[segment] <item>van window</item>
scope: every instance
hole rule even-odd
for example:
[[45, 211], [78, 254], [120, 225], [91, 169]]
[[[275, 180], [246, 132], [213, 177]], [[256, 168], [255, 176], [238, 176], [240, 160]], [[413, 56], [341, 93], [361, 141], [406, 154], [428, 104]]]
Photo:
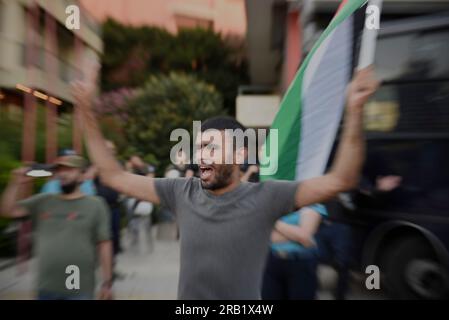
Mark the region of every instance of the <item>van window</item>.
[[435, 30], [419, 31], [395, 35], [390, 35], [379, 38], [377, 46], [375, 63], [376, 65], [376, 72], [383, 81], [422, 81], [432, 79], [449, 79], [449, 28]]
[[435, 29], [381, 36], [378, 41], [376, 56], [376, 73], [383, 82], [382, 87], [378, 90], [370, 103], [365, 107], [365, 129], [369, 132], [431, 133], [449, 133], [449, 28]]

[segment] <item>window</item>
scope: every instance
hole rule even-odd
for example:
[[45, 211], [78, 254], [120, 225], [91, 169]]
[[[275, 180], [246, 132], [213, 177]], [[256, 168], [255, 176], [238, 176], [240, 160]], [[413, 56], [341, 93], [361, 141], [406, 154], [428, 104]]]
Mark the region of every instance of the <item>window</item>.
[[366, 131], [383, 132], [416, 133], [449, 133], [449, 28], [438, 27], [433, 29], [417, 30], [381, 36], [378, 41], [375, 64], [377, 74], [384, 82], [382, 86], [376, 93], [371, 103], [367, 105], [365, 116]]
[[449, 80], [449, 29], [436, 29], [383, 37], [379, 39], [376, 55], [376, 69], [382, 79], [387, 81], [400, 80], [416, 80], [439, 79], [444, 78]]
[[3, 0], [0, 0], [0, 34], [3, 30], [3, 23], [4, 19], [3, 17], [4, 11], [4, 7]]
[[180, 15], [175, 15], [175, 20], [177, 27], [178, 30], [186, 28], [196, 28], [213, 29], [214, 25], [212, 20], [205, 19], [199, 18], [191, 17]]

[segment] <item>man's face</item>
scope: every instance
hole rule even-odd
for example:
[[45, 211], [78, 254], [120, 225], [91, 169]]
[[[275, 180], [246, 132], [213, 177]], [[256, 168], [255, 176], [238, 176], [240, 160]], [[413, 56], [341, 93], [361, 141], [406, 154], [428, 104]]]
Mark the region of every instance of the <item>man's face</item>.
[[206, 189], [215, 190], [226, 187], [232, 183], [234, 178], [239, 176], [233, 174], [235, 170], [239, 170], [239, 166], [235, 164], [235, 153], [230, 146], [225, 145], [225, 135], [224, 131], [214, 131], [215, 133], [209, 133], [206, 131], [196, 137], [196, 153], [195, 155], [199, 165], [202, 187]]
[[73, 191], [83, 180], [83, 173], [81, 169], [79, 168], [75, 168], [64, 166], [58, 166], [56, 169], [55, 173], [55, 177], [60, 181], [61, 187], [64, 191], [65, 189], [70, 191], [71, 190]]

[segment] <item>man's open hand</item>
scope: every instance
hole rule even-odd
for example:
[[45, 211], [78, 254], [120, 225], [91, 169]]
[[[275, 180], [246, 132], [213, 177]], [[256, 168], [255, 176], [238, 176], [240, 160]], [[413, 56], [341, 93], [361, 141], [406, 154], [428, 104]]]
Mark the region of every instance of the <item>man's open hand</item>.
[[372, 96], [379, 86], [379, 81], [375, 78], [373, 66], [368, 67], [357, 71], [348, 87], [347, 98], [347, 107], [349, 111], [361, 111], [364, 105], [368, 100]]
[[90, 109], [90, 107], [93, 102], [95, 96], [96, 90], [98, 73], [100, 69], [100, 66], [98, 62], [94, 60], [86, 60], [82, 68], [84, 77], [82, 80], [76, 80], [71, 83], [71, 90], [74, 100], [75, 104], [83, 111], [88, 111], [85, 109]]
[[31, 169], [28, 167], [21, 167], [12, 171], [12, 175], [11, 177], [14, 183], [19, 184], [23, 184], [31, 182], [33, 179], [33, 178], [26, 175], [26, 173]]
[[109, 287], [102, 287], [99, 294], [98, 299], [101, 300], [114, 300], [114, 296], [111, 288]]

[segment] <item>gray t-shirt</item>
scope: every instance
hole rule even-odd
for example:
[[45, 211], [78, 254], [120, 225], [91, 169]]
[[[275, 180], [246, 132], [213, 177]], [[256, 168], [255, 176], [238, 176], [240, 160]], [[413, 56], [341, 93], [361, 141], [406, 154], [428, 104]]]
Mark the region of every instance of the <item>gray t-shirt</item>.
[[176, 216], [180, 231], [180, 243], [181, 249], [178, 299], [260, 299], [261, 280], [269, 247], [270, 234], [276, 220], [282, 216], [295, 210], [295, 193], [299, 182], [283, 181], [269, 181], [258, 183], [242, 183], [235, 189], [217, 197], [201, 187], [200, 178], [181, 178], [175, 179], [157, 178], [154, 183], [162, 205], [168, 207]]
[[[34, 252], [37, 258], [37, 289], [41, 291], [66, 295], [88, 294], [93, 295], [95, 287], [95, 273], [97, 258], [97, 246], [99, 242], [110, 240], [110, 215], [106, 204], [103, 199], [95, 196], [85, 196], [75, 199], [64, 199], [55, 194], [38, 194], [27, 199], [20, 201], [19, 205], [24, 207], [28, 210], [33, 224], [34, 236]], [[74, 265], [79, 268], [80, 286], [78, 290], [69, 290], [66, 286], [66, 281], [69, 275], [66, 271], [69, 265]]]

